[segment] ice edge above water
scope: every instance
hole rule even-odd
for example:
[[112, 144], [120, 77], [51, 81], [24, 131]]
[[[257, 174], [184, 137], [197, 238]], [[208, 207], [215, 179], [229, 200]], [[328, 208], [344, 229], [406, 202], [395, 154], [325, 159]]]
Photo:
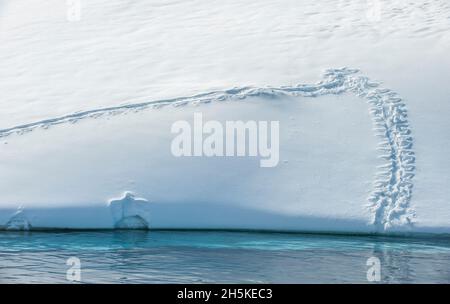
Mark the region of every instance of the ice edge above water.
[[[20, 135], [41, 128], [46, 129], [53, 126], [66, 123], [74, 123], [83, 119], [110, 116], [140, 111], [150, 108], [158, 108], [171, 105], [177, 107], [189, 104], [200, 104], [223, 101], [240, 100], [257, 96], [261, 97], [276, 98], [282, 96], [291, 96], [312, 97], [349, 92], [363, 98], [367, 101], [372, 117], [375, 135], [381, 139], [378, 145], [380, 157], [385, 163], [379, 167], [373, 185], [372, 193], [368, 199], [368, 207], [372, 215], [372, 224], [376, 232], [399, 231], [408, 231], [414, 225], [415, 211], [410, 205], [413, 185], [412, 181], [415, 174], [415, 154], [413, 150], [413, 140], [407, 117], [407, 107], [398, 94], [388, 89], [381, 88], [379, 83], [371, 81], [366, 77], [360, 74], [358, 69], [340, 68], [327, 70], [323, 76], [323, 80], [311, 85], [302, 84], [294, 86], [270, 87], [261, 88], [257, 87], [239, 87], [227, 90], [208, 92], [192, 96], [124, 105], [90, 110], [16, 126], [0, 130], [0, 138], [15, 135]], [[18, 210], [7, 223], [4, 229], [15, 230], [24, 230], [37, 229], [27, 219], [23, 210]], [[138, 210], [127, 219], [122, 218], [115, 221], [115, 228], [133, 228], [131, 222], [140, 224], [136, 228], [145, 228]], [[133, 205], [133, 197], [125, 194], [122, 199], [116, 200], [115, 206], [120, 202]]]

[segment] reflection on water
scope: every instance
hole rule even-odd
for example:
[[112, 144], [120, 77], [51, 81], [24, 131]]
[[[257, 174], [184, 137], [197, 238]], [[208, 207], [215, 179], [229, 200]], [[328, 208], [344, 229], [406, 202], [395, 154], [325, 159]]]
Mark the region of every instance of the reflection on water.
[[66, 274], [69, 267], [65, 264], [69, 257], [78, 257], [81, 262], [81, 280], [85, 283], [196, 283], [202, 282], [245, 283], [365, 283], [368, 269], [366, 262], [370, 257], [377, 257], [381, 263], [381, 282], [388, 283], [450, 283], [450, 237], [402, 238], [396, 237], [294, 234], [215, 231], [99, 231], [95, 232], [38, 232], [22, 233], [0, 232], [0, 283], [32, 282], [37, 283], [67, 283]]

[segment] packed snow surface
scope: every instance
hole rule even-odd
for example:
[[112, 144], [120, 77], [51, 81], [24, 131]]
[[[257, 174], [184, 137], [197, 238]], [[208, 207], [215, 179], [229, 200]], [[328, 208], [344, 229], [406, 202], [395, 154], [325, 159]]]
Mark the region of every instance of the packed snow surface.
[[[335, 1], [166, 1], [82, 0], [79, 21], [68, 18], [71, 1], [8, 1], [0, 3], [0, 228], [16, 230], [47, 228], [109, 228], [132, 229], [172, 228], [234, 228], [349, 232], [450, 232], [450, 137], [449, 102], [450, 56], [450, 5], [445, 1]], [[256, 157], [174, 157], [170, 150], [173, 122], [181, 120], [190, 121], [198, 111], [208, 120], [280, 121], [280, 162], [275, 168], [261, 168]]]

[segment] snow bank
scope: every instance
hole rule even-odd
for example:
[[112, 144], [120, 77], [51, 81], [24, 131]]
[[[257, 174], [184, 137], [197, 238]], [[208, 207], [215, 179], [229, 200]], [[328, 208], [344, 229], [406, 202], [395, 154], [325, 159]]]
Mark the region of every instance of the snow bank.
[[[297, 1], [226, 1], [161, 2], [106, 0], [84, 1], [80, 22], [67, 22], [65, 2], [48, 0], [44, 1], [4, 1], [0, 6], [0, 63], [0, 90], [5, 95], [0, 101], [0, 226], [6, 229], [61, 228], [235, 228], [367, 232], [405, 231], [418, 232], [450, 232], [449, 184], [450, 180], [450, 140], [443, 136], [450, 128], [448, 117], [448, 96], [450, 28], [448, 21], [450, 10], [447, 1], [427, 1], [422, 5], [379, 1], [379, 12], [358, 1], [339, 2], [337, 11], [333, 2]], [[213, 120], [279, 120], [281, 127], [281, 157], [279, 167], [262, 170], [254, 158], [218, 159], [174, 158], [170, 151], [170, 125], [177, 120], [190, 120], [196, 111]], [[338, 66], [351, 66], [363, 70], [349, 69], [329, 69]], [[323, 70], [327, 70], [321, 81], [315, 81]], [[149, 200], [136, 199], [130, 192]]]
[[[414, 213], [409, 205], [415, 168], [411, 132], [408, 125], [405, 105], [399, 96], [360, 75], [354, 70], [344, 68], [329, 70], [322, 81], [311, 85], [284, 86], [277, 88], [258, 88], [246, 87], [201, 94], [197, 96], [92, 110], [0, 130], [0, 138], [11, 139], [1, 157], [24, 173], [9, 178], [3, 186], [12, 189], [20, 180], [38, 184], [38, 190], [62, 187], [64, 191], [56, 191], [37, 199], [31, 188], [23, 195], [4, 196], [4, 201], [19, 201], [32, 210], [41, 202], [42, 207], [52, 205], [63, 210], [70, 201], [79, 196], [64, 189], [69, 184], [82, 192], [94, 187], [86, 193], [92, 204], [101, 203], [99, 193], [118, 192], [128, 180], [141, 181], [140, 186], [131, 186], [139, 193], [158, 198], [154, 201], [171, 205], [184, 201], [196, 204], [208, 202], [195, 225], [189, 225], [198, 228], [237, 228], [270, 229], [271, 227], [247, 216], [231, 225], [224, 220], [201, 225], [202, 218], [219, 208], [254, 210], [255, 214], [262, 211], [275, 216], [298, 217], [307, 211], [311, 217], [317, 217], [315, 229], [383, 231], [389, 229], [411, 229]], [[199, 111], [211, 119], [223, 120], [227, 118], [244, 121], [249, 117], [254, 120], [265, 118], [279, 120], [283, 128], [281, 145], [284, 167], [262, 172], [251, 158], [240, 160], [238, 165], [245, 167], [247, 172], [235, 167], [235, 160], [197, 161], [189, 157], [181, 162], [169, 150], [171, 138], [170, 124], [184, 117], [189, 120], [189, 116]], [[149, 228], [176, 227], [183, 228], [181, 216], [185, 207], [180, 207], [175, 212], [172, 206], [159, 207], [163, 211], [154, 211], [146, 201], [138, 201], [129, 193], [121, 199], [111, 201], [107, 207], [112, 210], [112, 222], [99, 225], [103, 228]], [[356, 120], [359, 129], [373, 124], [375, 133], [381, 140], [376, 148], [374, 141], [335, 142], [326, 137], [338, 136], [332, 128], [345, 134], [350, 140], [355, 134], [354, 126], [338, 126], [344, 115]], [[310, 98], [349, 93], [343, 101], [335, 101], [345, 107], [339, 111], [333, 109], [341, 106], [317, 99], [316, 122], [306, 118], [312, 114], [301, 106]], [[369, 200], [372, 206], [365, 212], [364, 207], [366, 187], [346, 185], [352, 178], [370, 178], [376, 167], [379, 168]], [[43, 167], [29, 166], [28, 155], [21, 160], [20, 155], [24, 146], [35, 155], [32, 159], [38, 159], [40, 154], [51, 156], [51, 164], [39, 159]], [[208, 180], [207, 175], [220, 176], [223, 171], [243, 178], [219, 186], [216, 180]], [[356, 218], [358, 224], [339, 225], [319, 224], [321, 218]], [[305, 186], [301, 181], [310, 178], [311, 174], [316, 174], [320, 181], [308, 186], [316, 189], [309, 195], [301, 196]], [[277, 228], [294, 230], [309, 229], [304, 220], [298, 219], [297, 226], [292, 219], [286, 227], [278, 224]], [[127, 156], [139, 161], [139, 166], [159, 173], [149, 177], [146, 172], [128, 171], [133, 163]], [[83, 177], [107, 170], [116, 172], [97, 177], [87, 186]], [[355, 161], [359, 145], [364, 142], [372, 148], [360, 153], [362, 164]], [[38, 182], [32, 177], [36, 172], [56, 174], [56, 179], [45, 177]], [[175, 176], [197, 181], [187, 188], [184, 182], [174, 183]], [[332, 179], [323, 183], [324, 176], [339, 175], [344, 184]], [[88, 164], [74, 165], [82, 155], [90, 160]], [[47, 138], [47, 144], [36, 145], [33, 138]], [[215, 192], [205, 195], [198, 190], [211, 187]], [[323, 191], [322, 187], [329, 187], [327, 194], [316, 197], [317, 191]], [[343, 209], [345, 213], [327, 211], [330, 206]], [[75, 227], [90, 228], [83, 219]], [[61, 152], [68, 147], [73, 147], [76, 156], [71, 156], [72, 151]], [[73, 214], [61, 212], [60, 218], [73, 217]], [[333, 119], [327, 119], [326, 111], [334, 111]], [[351, 177], [351, 166], [358, 169], [358, 174]], [[361, 222], [367, 223], [365, 228], [353, 228]], [[45, 222], [34, 226], [52, 228]], [[314, 166], [306, 167], [304, 161], [312, 162]], [[170, 211], [170, 220], [160, 221], [166, 216]], [[171, 193], [163, 194], [169, 184]], [[364, 169], [364, 163], [370, 163], [370, 169]], [[141, 151], [135, 158], [132, 150]], [[366, 218], [371, 213], [371, 226]], [[370, 111], [363, 107], [364, 99]], [[344, 139], [343, 134], [339, 134], [339, 141]], [[308, 130], [315, 129], [312, 137]], [[373, 156], [372, 163], [365, 159]], [[106, 160], [107, 169], [100, 159]], [[380, 151], [379, 155], [372, 155], [376, 150]], [[54, 144], [63, 141], [62, 147]], [[88, 130], [96, 130], [94, 136]], [[66, 177], [67, 172], [75, 178]], [[268, 185], [263, 192], [260, 187]], [[150, 168], [144, 163], [153, 163]], [[242, 189], [245, 184], [251, 189]], [[320, 145], [317, 138], [321, 133]]]

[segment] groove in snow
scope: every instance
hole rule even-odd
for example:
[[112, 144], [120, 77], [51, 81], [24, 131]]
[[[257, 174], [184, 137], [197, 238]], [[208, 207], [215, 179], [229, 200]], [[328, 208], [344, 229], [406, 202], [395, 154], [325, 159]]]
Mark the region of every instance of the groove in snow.
[[17, 211], [12, 216], [6, 224], [5, 228], [6, 230], [19, 231], [26, 231], [31, 230], [32, 227], [29, 221], [23, 208], [19, 207]]
[[142, 229], [144, 230], [149, 228], [149, 223], [144, 219], [149, 218], [148, 204], [150, 203], [148, 201], [142, 198], [136, 198], [133, 193], [129, 192], [125, 192], [121, 198], [115, 199], [110, 200], [109, 205], [112, 215], [114, 222], [114, 227], [117, 229]]

